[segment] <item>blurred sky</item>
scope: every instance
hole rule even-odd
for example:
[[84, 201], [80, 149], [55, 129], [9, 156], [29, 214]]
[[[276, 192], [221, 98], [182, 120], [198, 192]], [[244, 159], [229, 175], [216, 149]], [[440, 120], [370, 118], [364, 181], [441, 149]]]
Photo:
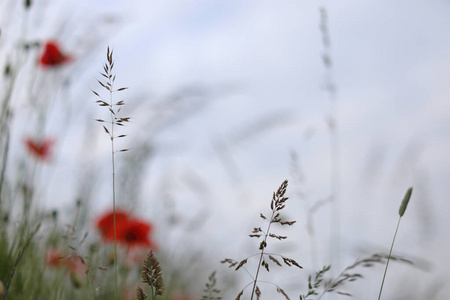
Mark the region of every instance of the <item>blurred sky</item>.
[[[290, 236], [290, 254], [310, 268], [308, 237], [305, 228], [309, 207], [330, 196], [330, 150], [327, 120], [332, 113], [337, 119], [339, 187], [340, 243], [341, 267], [364, 255], [388, 250], [398, 217], [398, 207], [407, 188], [414, 185], [412, 199], [401, 225], [396, 247], [399, 253], [428, 259], [435, 267], [435, 273], [426, 273], [424, 282], [432, 282], [444, 269], [440, 262], [448, 260], [450, 226], [448, 194], [450, 179], [450, 109], [449, 94], [450, 64], [450, 2], [442, 0], [420, 1], [199, 1], [94, 1], [35, 1], [45, 6], [36, 10], [52, 18], [28, 32], [35, 39], [60, 39], [66, 50], [83, 59], [66, 72], [72, 72], [70, 94], [73, 112], [79, 109], [87, 118], [71, 118], [76, 122], [99, 117], [88, 90], [97, 88], [95, 80], [104, 60], [107, 44], [114, 48], [118, 85], [131, 87], [126, 93], [127, 110], [134, 120], [124, 131], [130, 136], [121, 143], [136, 153], [140, 145], [152, 150], [142, 181], [140, 213], [156, 220], [169, 205], [184, 222], [201, 219], [198, 235], [184, 238], [193, 242], [190, 246], [222, 243], [223, 239], [237, 240], [215, 250], [219, 259], [254, 250], [245, 236], [259, 223], [259, 212], [267, 211], [271, 196], [284, 179], [289, 179], [287, 216], [298, 221]], [[75, 155], [98, 167], [108, 166], [108, 139], [94, 121], [93, 129], [81, 131], [71, 127], [60, 146], [57, 163], [67, 162], [57, 173], [78, 168], [79, 163], [69, 164]], [[329, 259], [330, 205], [325, 205], [315, 214], [316, 236], [319, 242], [318, 265], [328, 264]], [[319, 7], [326, 8], [331, 45], [332, 70], [329, 74], [321, 60], [324, 49], [321, 36]], [[75, 190], [54, 188], [55, 198], [60, 199], [49, 204], [61, 208], [73, 199], [67, 196]], [[337, 88], [334, 113], [324, 83], [328, 73]], [[93, 210], [101, 211], [110, 201], [100, 191]], [[80, 149], [87, 131], [95, 148]], [[55, 175], [51, 186], [60, 187], [68, 178]], [[376, 279], [367, 289], [375, 294], [378, 287]], [[424, 293], [431, 285], [417, 286], [417, 294]], [[109, 184], [108, 169], [99, 182]], [[138, 154], [124, 154], [124, 159], [129, 159]], [[293, 174], [294, 165], [302, 176]]]

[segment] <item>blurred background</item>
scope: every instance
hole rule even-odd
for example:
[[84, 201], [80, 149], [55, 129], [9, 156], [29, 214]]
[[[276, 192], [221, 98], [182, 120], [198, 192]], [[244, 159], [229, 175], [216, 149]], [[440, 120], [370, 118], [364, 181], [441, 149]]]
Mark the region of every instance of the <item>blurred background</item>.
[[[416, 266], [392, 263], [384, 290], [387, 299], [437, 298], [450, 297], [450, 290], [445, 281], [450, 254], [448, 186], [450, 182], [450, 103], [449, 98], [450, 60], [450, 3], [446, 1], [310, 1], [142, 1], [35, 0], [26, 12], [18, 1], [1, 1], [0, 46], [2, 67], [17, 58], [12, 50], [25, 42], [30, 48], [18, 80], [22, 83], [13, 90], [10, 151], [7, 176], [17, 176], [26, 153], [23, 143], [24, 137], [37, 135], [51, 137], [55, 142], [50, 161], [36, 167], [35, 185], [42, 207], [70, 218], [76, 203], [83, 207], [87, 232], [97, 215], [111, 208], [111, 169], [110, 140], [96, 119], [105, 117], [105, 110], [97, 106], [91, 90], [103, 92], [98, 83], [109, 45], [114, 51], [116, 87], [130, 87], [116, 97], [126, 103], [121, 113], [132, 118], [119, 132], [127, 135], [116, 146], [130, 150], [116, 155], [119, 205], [152, 222], [159, 251], [186, 273], [186, 283], [194, 270], [199, 276], [190, 289], [199, 293], [210, 271], [218, 270], [219, 285], [234, 284], [226, 299], [231, 299], [251, 280], [244, 271], [239, 275], [219, 263], [225, 256], [239, 260], [258, 252], [258, 242], [248, 237], [254, 227], [264, 226], [259, 213], [269, 213], [272, 194], [285, 179], [289, 180], [285, 218], [298, 221], [290, 228], [274, 228], [277, 233], [288, 236], [287, 241], [273, 242], [273, 250], [295, 259], [304, 269], [272, 269], [266, 278], [280, 283], [294, 300], [307, 290], [307, 275], [330, 263], [334, 276], [357, 259], [379, 252], [388, 252], [398, 219], [398, 207], [408, 187], [414, 187], [411, 201], [400, 226], [394, 252], [415, 262]], [[45, 70], [35, 67], [44, 43], [55, 40], [72, 61], [56, 69]], [[369, 298], [378, 293], [384, 267], [363, 270], [366, 278], [345, 288], [360, 299]], [[273, 293], [270, 286], [262, 292]]]

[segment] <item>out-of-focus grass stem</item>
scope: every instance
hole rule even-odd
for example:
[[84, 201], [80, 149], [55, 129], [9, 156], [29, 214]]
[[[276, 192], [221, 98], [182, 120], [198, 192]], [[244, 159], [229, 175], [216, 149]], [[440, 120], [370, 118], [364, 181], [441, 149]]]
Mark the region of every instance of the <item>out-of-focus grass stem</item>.
[[380, 300], [387, 272], [388, 267], [392, 252], [394, 244], [398, 230], [400, 223], [401, 219], [403, 216], [405, 212], [411, 196], [412, 192], [412, 187], [410, 187], [407, 191], [401, 204], [399, 210], [399, 217], [397, 225], [395, 232], [390, 249], [382, 281], [379, 293], [378, 300]]

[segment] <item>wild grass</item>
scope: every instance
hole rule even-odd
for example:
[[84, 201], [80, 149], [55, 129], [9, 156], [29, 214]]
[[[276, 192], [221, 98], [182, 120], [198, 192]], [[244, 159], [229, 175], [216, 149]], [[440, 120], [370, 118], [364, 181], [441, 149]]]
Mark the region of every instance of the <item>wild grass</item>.
[[[283, 226], [292, 226], [296, 221], [286, 221], [281, 216], [281, 212], [285, 207], [288, 197], [285, 197], [288, 181], [285, 180], [273, 195], [270, 205], [271, 212], [270, 217], [267, 217], [261, 213], [260, 214], [261, 219], [267, 222], [267, 229], [264, 230], [260, 227], [255, 227], [252, 234], [248, 235], [252, 238], [262, 239], [259, 244], [260, 253], [255, 256], [259, 257], [256, 271], [254, 277], [249, 273], [253, 280], [241, 290], [236, 299], [241, 299], [241, 297], [248, 286], [252, 285], [252, 290], [250, 299], [260, 299], [261, 295], [260, 289], [257, 285], [261, 267], [264, 267], [267, 272], [270, 272], [269, 265], [269, 261], [271, 261], [280, 267], [282, 266], [281, 262], [288, 266], [294, 266], [302, 269], [302, 267], [293, 259], [285, 257], [281, 255], [267, 252], [266, 249], [268, 245], [268, 239], [286, 240], [287, 236], [278, 235], [271, 232], [271, 226], [275, 224], [279, 224]], [[247, 264], [249, 258], [254, 257], [253, 255], [238, 262], [239, 261], [227, 258], [221, 262], [227, 264], [231, 268], [235, 268], [236, 272]], [[283, 295], [286, 299], [290, 299], [282, 288], [275, 284], [277, 292]]]
[[[107, 108], [110, 115], [110, 121], [106, 121], [102, 119], [95, 120], [100, 123], [107, 123], [109, 126], [102, 125], [106, 133], [110, 137], [111, 143], [111, 153], [112, 175], [112, 201], [113, 213], [114, 247], [114, 269], [115, 277], [114, 275], [115, 289], [115, 299], [118, 299], [118, 293], [119, 295], [118, 286], [117, 242], [116, 205], [116, 179], [115, 156], [116, 152], [114, 141], [118, 138], [127, 137], [123, 134], [117, 135], [115, 133], [116, 126], [124, 126], [124, 123], [129, 122], [130, 117], [120, 117], [119, 114], [123, 105], [126, 103], [122, 100], [114, 102], [113, 94], [128, 89], [124, 87], [116, 89], [114, 85], [117, 76], [113, 72], [114, 65], [113, 52], [108, 46], [106, 57], [107, 62], [104, 64], [103, 68], [104, 72], [99, 73], [104, 77], [102, 81], [98, 79], [98, 83], [108, 92], [109, 98], [107, 102], [97, 91], [92, 91], [99, 99], [96, 101], [100, 107]], [[122, 149], [117, 152], [123, 152], [128, 151], [128, 149]]]
[[205, 287], [203, 291], [203, 295], [201, 299], [202, 300], [220, 300], [223, 298], [218, 295], [220, 295], [220, 291], [216, 286], [217, 282], [216, 275], [216, 271], [215, 271], [211, 273], [212, 274], [208, 277], [208, 281], [205, 285]]
[[5, 289], [4, 290], [4, 299], [6, 300], [8, 295], [8, 291], [9, 289], [18, 265], [22, 258], [25, 252], [29, 246], [33, 238], [38, 231], [40, 227], [40, 223], [36, 228], [29, 236], [22, 248], [22, 249], [18, 251], [16, 261], [15, 259], [14, 265], [11, 272]]
[[[115, 81], [113, 51], [108, 47], [102, 74], [104, 80], [98, 82], [107, 92], [109, 98], [103, 98], [99, 92], [93, 91], [94, 95], [99, 98], [96, 103], [102, 108], [106, 108], [111, 120], [97, 119], [110, 139], [111, 143], [112, 185], [112, 222], [114, 241], [112, 252], [109, 252], [108, 247], [100, 244], [92, 244], [86, 255], [79, 255], [80, 249], [87, 237], [86, 233], [78, 241], [76, 228], [69, 226], [67, 233], [68, 246], [72, 253], [61, 253], [50, 263], [69, 270], [60, 272], [60, 276], [69, 271], [72, 289], [86, 290], [82, 292], [65, 292], [66, 286], [60, 279], [47, 277], [51, 285], [40, 290], [41, 295], [46, 295], [53, 299], [64, 299], [68, 296], [78, 299], [88, 298], [93, 299], [123, 299], [125, 293], [121, 292], [125, 281], [137, 280], [126, 266], [119, 265], [118, 255], [130, 255], [130, 248], [119, 249], [117, 231], [118, 223], [123, 213], [116, 210], [115, 157], [116, 152], [124, 152], [128, 149], [117, 150], [114, 143], [117, 138], [122, 138], [126, 135], [116, 133], [116, 128], [124, 125], [131, 118], [120, 116], [121, 107], [125, 104], [123, 100], [114, 101], [113, 94], [127, 88], [114, 88]], [[251, 279], [237, 294], [236, 299], [243, 299], [248, 288], [248, 299], [260, 299], [264, 296], [260, 288], [261, 284], [273, 285], [280, 296], [286, 299], [290, 299], [287, 291], [277, 284], [259, 279], [262, 271], [270, 272], [273, 268], [287, 266], [303, 269], [297, 261], [284, 255], [267, 251], [269, 246], [274, 240], [283, 241], [287, 239], [285, 235], [274, 233], [274, 226], [289, 227], [294, 225], [297, 221], [285, 220], [284, 215], [288, 198], [286, 195], [288, 183], [286, 179], [273, 194], [270, 203], [269, 214], [260, 213], [260, 218], [267, 226], [256, 226], [248, 237], [258, 240], [259, 253], [248, 256], [241, 260], [226, 258], [221, 262], [236, 270], [245, 270]], [[336, 278], [326, 278], [332, 266], [327, 265], [308, 277], [307, 292], [299, 295], [300, 300], [320, 299], [326, 294], [334, 293], [347, 296], [352, 294], [342, 289], [346, 284], [364, 278], [360, 272], [354, 270], [359, 267], [367, 268], [377, 264], [387, 264], [379, 297], [380, 299], [389, 261], [394, 260], [410, 264], [409, 260], [393, 255], [392, 250], [400, 221], [406, 209], [412, 190], [409, 189], [399, 209], [400, 217], [389, 254], [376, 254], [357, 261], [343, 270]], [[11, 242], [16, 246], [10, 249], [19, 249], [13, 263], [4, 264], [10, 273], [5, 285], [1, 280], [3, 299], [28, 299], [31, 295], [20, 289], [21, 283], [28, 274], [26, 267], [19, 268], [22, 264], [31, 263], [22, 260], [40, 227], [41, 223], [31, 232], [28, 227], [32, 224], [26, 217], [18, 228], [19, 237]], [[163, 277], [164, 270], [152, 249], [141, 265], [141, 281], [147, 285], [146, 289], [139, 286], [135, 287], [137, 300], [162, 298], [167, 299]], [[202, 299], [215, 300], [222, 299], [220, 290], [217, 286], [216, 271], [209, 276]], [[107, 272], [112, 262], [114, 270], [112, 291], [101, 287], [107, 282], [101, 278], [112, 278], [108, 275], [104, 276], [96, 274]], [[58, 230], [55, 226], [47, 244], [61, 244], [62, 235], [58, 235]], [[10, 236], [6, 230], [2, 230], [2, 249], [9, 249], [8, 242]], [[43, 258], [43, 249], [36, 244], [33, 245], [37, 251], [30, 255]], [[254, 258], [256, 262], [256, 270], [249, 270], [246, 263]], [[28, 205], [23, 205], [24, 216], [30, 216], [32, 208]], [[24, 192], [24, 200], [27, 204], [33, 198], [32, 193]], [[136, 236], [125, 236], [130, 241], [135, 241]], [[2, 216], [7, 216], [9, 212], [2, 210]], [[19, 282], [12, 290], [13, 282]], [[3, 224], [8, 225], [7, 220], [3, 219]], [[75, 223], [79, 220], [77, 211]], [[73, 246], [73, 240], [80, 245]], [[8, 250], [8, 258], [13, 253]], [[19, 273], [21, 278], [16, 278]], [[53, 219], [58, 217], [54, 214]]]
[[[55, 77], [62, 76], [60, 72], [70, 60], [61, 48], [51, 53], [44, 60], [38, 50], [50, 45], [55, 47], [56, 43], [30, 43], [25, 34], [19, 38], [27, 43], [18, 43], [18, 61], [5, 62], [0, 120], [0, 299], [6, 300], [51, 299], [64, 300], [109, 299], [132, 300], [136, 299], [187, 300], [197, 299], [208, 300], [219, 300], [230, 294], [236, 295], [235, 299], [269, 299], [273, 294], [263, 293], [263, 286], [273, 287], [277, 296], [283, 299], [293, 299], [298, 297], [302, 300], [320, 299], [331, 294], [350, 296], [347, 285], [364, 279], [360, 268], [371, 268], [377, 265], [386, 265], [379, 294], [380, 300], [390, 260], [412, 265], [410, 260], [391, 253], [399, 226], [413, 191], [409, 189], [399, 209], [399, 219], [389, 254], [379, 253], [357, 260], [333, 278], [329, 271], [337, 269], [332, 262], [309, 275], [297, 261], [284, 254], [269, 251], [273, 245], [286, 244], [287, 236], [281, 231], [295, 225], [296, 221], [284, 219], [286, 215], [296, 215], [297, 211], [286, 209], [288, 181], [283, 181], [273, 194], [266, 212], [258, 214], [263, 225], [256, 225], [249, 235], [251, 241], [257, 240], [257, 252], [238, 260], [227, 258], [221, 262], [238, 273], [225, 275], [227, 270], [210, 272], [204, 288], [199, 287], [212, 265], [199, 259], [195, 269], [191, 263], [201, 255], [188, 253], [185, 246], [178, 243], [173, 251], [180, 255], [182, 262], [167, 254], [167, 250], [150, 238], [159, 224], [141, 219], [148, 211], [131, 211], [118, 206], [117, 153], [129, 150], [118, 148], [116, 141], [127, 136], [118, 130], [131, 119], [121, 115], [125, 100], [117, 99], [126, 88], [117, 88], [113, 50], [107, 47], [105, 61], [98, 82], [103, 92], [92, 91], [98, 104], [108, 117], [95, 119], [109, 138], [108, 166], [104, 166], [111, 175], [111, 212], [102, 217], [90, 211], [90, 204], [98, 200], [83, 189], [68, 210], [69, 219], [62, 212], [46, 210], [40, 201], [49, 195], [38, 193], [49, 183], [44, 176], [39, 187], [36, 183], [37, 169], [45, 167], [50, 160], [54, 143], [46, 137], [43, 124], [30, 124], [31, 128], [39, 128], [25, 145], [26, 151], [18, 164], [10, 161], [11, 118], [16, 112], [13, 104], [17, 100], [14, 92], [24, 79], [22, 75], [27, 73], [35, 83], [38, 72], [54, 72]], [[323, 58], [327, 74], [331, 75], [331, 59], [326, 11], [321, 12], [321, 29], [325, 54]], [[296, 272], [291, 276], [296, 286], [282, 287], [277, 283], [263, 279], [263, 275], [271, 276], [283, 272]], [[132, 178], [141, 179], [144, 161], [134, 161], [132, 167], [125, 166]], [[337, 205], [337, 165], [332, 165], [331, 197]], [[335, 140], [337, 134], [332, 115], [330, 119], [331, 152], [337, 155]], [[43, 105], [39, 114], [45, 125], [50, 114], [48, 105]], [[207, 212], [202, 211], [193, 222], [198, 227], [203, 226]], [[95, 175], [83, 179], [95, 188], [98, 183]], [[25, 1], [21, 4], [27, 13], [33, 8], [33, 1]], [[329, 79], [326, 90], [334, 98], [333, 81]], [[172, 228], [165, 222], [166, 227], [161, 239], [167, 238]], [[169, 201], [161, 194], [149, 195], [159, 201]], [[41, 64], [25, 66], [26, 57]], [[201, 250], [209, 253], [210, 242], [206, 241]], [[315, 260], [315, 257], [300, 257], [301, 261]], [[171, 188], [164, 185], [163, 192], [169, 193]], [[234, 279], [232, 284], [224, 280], [228, 276]], [[313, 206], [310, 213], [315, 213], [318, 206]], [[222, 242], [226, 245], [228, 236], [224, 236]], [[91, 155], [90, 151], [83, 151], [84, 156]], [[305, 279], [307, 288], [299, 281]], [[337, 158], [333, 156], [333, 164], [337, 164]], [[125, 199], [121, 203], [137, 201]], [[147, 148], [136, 151], [149, 152]], [[190, 227], [192, 235], [198, 234]], [[130, 185], [138, 190], [138, 184]], [[313, 255], [317, 247], [311, 247]], [[333, 241], [341, 235], [335, 234]]]
[[[141, 277], [143, 283], [145, 283], [150, 287], [151, 291], [151, 299], [155, 300], [158, 295], [163, 295], [164, 290], [164, 286], [161, 267], [153, 252], [154, 251], [150, 251], [146, 259], [142, 265], [142, 273]], [[137, 289], [137, 296], [138, 300], [145, 300], [148, 296], [139, 285]]]
[[340, 186], [340, 161], [339, 128], [339, 124], [337, 86], [334, 76], [334, 65], [331, 47], [331, 38], [328, 24], [329, 20], [327, 11], [325, 7], [319, 8], [320, 18], [319, 27], [322, 40], [323, 51], [321, 55], [323, 66], [325, 70], [324, 79], [324, 89], [329, 100], [329, 112], [326, 118], [329, 137], [330, 173], [330, 190], [329, 201], [331, 202], [330, 217], [330, 243], [333, 249], [330, 253], [330, 262], [339, 266], [341, 231], [340, 233], [341, 217], [339, 200]]
[[394, 258], [391, 257], [393, 248], [398, 231], [401, 219], [403, 216], [405, 212], [411, 197], [412, 193], [412, 187], [410, 187], [406, 192], [406, 193], [403, 199], [399, 208], [399, 218], [395, 232], [389, 252], [383, 277], [382, 281], [378, 298], [380, 300], [381, 298], [383, 288], [388, 268], [389, 262], [389, 261]]

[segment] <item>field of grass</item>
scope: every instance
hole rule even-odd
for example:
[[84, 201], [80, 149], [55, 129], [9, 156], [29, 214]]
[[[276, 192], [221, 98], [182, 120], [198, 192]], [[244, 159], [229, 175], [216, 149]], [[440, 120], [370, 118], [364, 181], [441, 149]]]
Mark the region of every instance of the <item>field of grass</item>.
[[[278, 111], [236, 131], [232, 137], [222, 138], [222, 129], [208, 128], [213, 133], [207, 144], [212, 150], [206, 154], [196, 148], [199, 140], [192, 123], [204, 128], [217, 117], [227, 119], [226, 126], [235, 125], [229, 116], [206, 114], [201, 123], [190, 118], [218, 99], [234, 93], [234, 87], [213, 88], [200, 84], [183, 87], [160, 99], [151, 93], [140, 95], [133, 88], [144, 83], [129, 81], [120, 71], [126, 69], [117, 57], [116, 49], [97, 30], [113, 22], [108, 17], [96, 19], [92, 28], [81, 23], [82, 34], [74, 29], [70, 47], [64, 42], [69, 32], [61, 25], [59, 38], [44, 38], [32, 31], [47, 22], [53, 27], [51, 19], [44, 18], [47, 3], [27, 0], [1, 3], [3, 10], [15, 16], [0, 24], [0, 102], [0, 299], [18, 300], [47, 299], [181, 300], [256, 299], [391, 299], [398, 292], [398, 299], [440, 299], [440, 291], [445, 282], [441, 276], [434, 277], [417, 291], [411, 288], [419, 286], [420, 278], [429, 268], [429, 258], [396, 253], [396, 238], [412, 233], [402, 231], [401, 220], [408, 218], [407, 203], [414, 203], [416, 195], [411, 188], [389, 197], [395, 203], [383, 210], [374, 209], [375, 223], [374, 227], [392, 226], [392, 236], [377, 228], [367, 229], [364, 211], [374, 208], [374, 204], [354, 207], [341, 196], [342, 183], [354, 177], [346, 173], [340, 128], [339, 100], [327, 10], [319, 7], [317, 17], [317, 37], [327, 115], [323, 119], [324, 160], [313, 153], [311, 161], [275, 138], [271, 130], [295, 119], [285, 111]], [[276, 157], [283, 150], [286, 155], [286, 174], [276, 182], [271, 175], [264, 181], [243, 180], [239, 171], [247, 161], [233, 157], [232, 150], [259, 137], [270, 143]], [[307, 185], [304, 160], [322, 170], [327, 184], [323, 187], [312, 179]], [[353, 235], [366, 235], [369, 242], [373, 232], [382, 235], [385, 245], [354, 245]], [[280, 136], [294, 133], [306, 140], [315, 133], [308, 126], [301, 131], [287, 125], [290, 129], [280, 132]], [[180, 168], [179, 152], [195, 152], [186, 168]], [[247, 163], [266, 162], [268, 171], [280, 161], [265, 156]], [[212, 163], [206, 157], [214, 155], [214, 164], [221, 165], [219, 173], [210, 172]], [[185, 134], [182, 139], [175, 139], [170, 131], [173, 127]], [[247, 112], [234, 101], [229, 104], [221, 102], [218, 107], [236, 104], [241, 115]], [[93, 67], [95, 60], [96, 74], [86, 74], [85, 70]], [[230, 202], [213, 200], [218, 195]], [[414, 274], [414, 282], [405, 273]], [[259, 148], [257, 143], [248, 149]]]

